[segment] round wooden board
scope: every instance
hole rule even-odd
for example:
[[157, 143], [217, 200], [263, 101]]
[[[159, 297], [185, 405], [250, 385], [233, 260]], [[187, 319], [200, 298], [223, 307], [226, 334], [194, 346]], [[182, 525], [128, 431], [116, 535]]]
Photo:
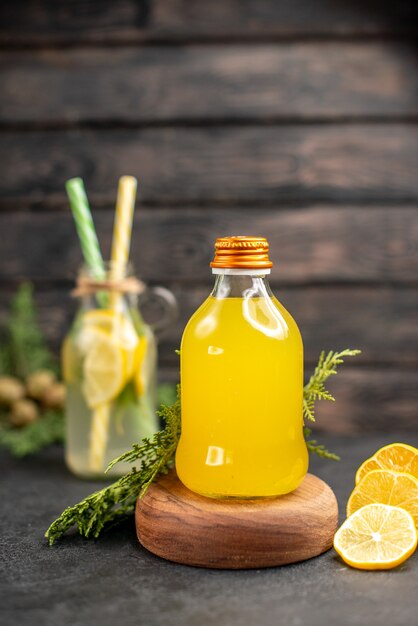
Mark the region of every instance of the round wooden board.
[[203, 567], [227, 569], [244, 569], [276, 566], [309, 559], [331, 548], [338, 521], [338, 506], [334, 493], [328, 485], [314, 475], [308, 474], [300, 486], [292, 493], [272, 499], [236, 500], [218, 500], [202, 497], [188, 490], [179, 480], [174, 471], [162, 477], [152, 484], [143, 498], [137, 500], [136, 513], [136, 526], [138, 539], [145, 548], [157, 555], [168, 560], [184, 564]]

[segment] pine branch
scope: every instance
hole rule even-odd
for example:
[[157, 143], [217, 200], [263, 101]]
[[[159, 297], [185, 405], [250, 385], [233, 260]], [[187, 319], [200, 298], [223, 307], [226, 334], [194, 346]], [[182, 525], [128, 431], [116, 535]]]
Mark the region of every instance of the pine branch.
[[319, 457], [337, 461], [339, 461], [340, 457], [334, 453], [327, 450], [323, 444], [318, 444], [317, 440], [312, 440], [308, 439], [312, 433], [311, 429], [304, 427], [304, 435], [308, 451], [311, 453], [317, 454]]
[[[343, 363], [345, 357], [358, 355], [362, 351], [347, 349], [340, 352], [336, 352], [330, 351], [326, 356], [324, 350], [320, 355], [318, 363], [310, 379], [304, 388], [303, 395], [303, 415], [304, 419], [315, 422], [315, 405], [318, 400], [322, 400], [335, 401], [335, 398], [325, 389], [325, 384], [329, 377], [337, 374], [337, 366]], [[304, 434], [307, 447], [310, 452], [316, 454], [320, 457], [335, 460], [340, 460], [339, 456], [327, 450], [323, 444], [319, 444], [316, 440], [310, 440], [311, 430], [304, 426]]]
[[331, 351], [325, 356], [325, 352], [321, 352], [318, 363], [310, 379], [304, 388], [303, 397], [303, 414], [304, 418], [310, 421], [315, 421], [315, 404], [317, 400], [324, 400], [335, 401], [334, 397], [326, 390], [325, 383], [330, 376], [337, 374], [337, 366], [343, 363], [345, 357], [359, 355], [361, 351], [347, 349], [340, 352], [335, 352]]
[[56, 362], [47, 347], [37, 322], [35, 306], [33, 298], [33, 286], [29, 283], [23, 283], [12, 300], [10, 317], [7, 326], [8, 338], [9, 368], [15, 376], [24, 379], [31, 373], [40, 369], [51, 369], [56, 371]]
[[60, 443], [64, 441], [64, 418], [62, 412], [54, 411], [48, 411], [38, 420], [20, 429], [9, 427], [0, 429], [0, 446], [8, 449], [10, 453], [17, 457], [24, 457], [36, 453], [45, 447], [55, 443]]
[[45, 534], [51, 545], [75, 524], [80, 534], [85, 537], [97, 537], [105, 526], [118, 521], [124, 517], [133, 513], [138, 495], [143, 495], [157, 475], [165, 473], [173, 466], [175, 453], [180, 434], [180, 402], [178, 398], [172, 406], [162, 406], [159, 412], [165, 423], [165, 427], [151, 438], [147, 438], [110, 464], [109, 469], [119, 462], [140, 462], [139, 469], [134, 468], [127, 474], [111, 485], [91, 495], [77, 504], [66, 509], [51, 525]]
[[13, 374], [12, 367], [10, 349], [9, 345], [7, 345], [4, 337], [1, 337], [0, 342], [0, 375], [6, 376]]

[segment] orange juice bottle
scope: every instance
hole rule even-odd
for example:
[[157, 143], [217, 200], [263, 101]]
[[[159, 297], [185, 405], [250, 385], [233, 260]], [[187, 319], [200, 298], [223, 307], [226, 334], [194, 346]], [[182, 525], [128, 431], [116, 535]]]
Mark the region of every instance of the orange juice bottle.
[[212, 293], [193, 315], [186, 326], [181, 343], [181, 396], [182, 430], [176, 456], [176, 468], [180, 480], [191, 490], [205, 496], [219, 498], [233, 497], [238, 498], [270, 497], [290, 492], [298, 486], [307, 472], [308, 456], [303, 434], [303, 344], [297, 325], [291, 316], [272, 294], [267, 278], [273, 263], [269, 260], [267, 239], [257, 237], [225, 237], [216, 240], [214, 261], [210, 264], [216, 279]]

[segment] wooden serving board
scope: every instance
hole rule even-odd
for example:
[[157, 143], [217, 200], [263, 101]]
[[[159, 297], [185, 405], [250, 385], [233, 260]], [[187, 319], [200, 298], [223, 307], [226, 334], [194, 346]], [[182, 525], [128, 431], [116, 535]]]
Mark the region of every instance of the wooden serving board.
[[338, 506], [334, 493], [326, 483], [309, 473], [300, 486], [292, 493], [272, 499], [234, 500], [218, 500], [200, 496], [187, 489], [179, 480], [174, 471], [162, 477], [152, 484], [143, 498], [137, 500], [136, 513], [136, 528], [139, 541], [146, 549], [167, 560], [194, 566], [225, 569], [244, 569], [276, 566], [305, 560], [323, 553], [331, 547], [338, 520]]

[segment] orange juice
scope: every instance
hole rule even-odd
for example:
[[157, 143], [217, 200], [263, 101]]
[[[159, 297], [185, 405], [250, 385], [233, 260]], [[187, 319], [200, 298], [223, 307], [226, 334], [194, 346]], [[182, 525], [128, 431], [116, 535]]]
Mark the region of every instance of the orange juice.
[[308, 456], [303, 434], [302, 410], [303, 396], [303, 345], [297, 325], [291, 316], [271, 293], [266, 278], [267, 270], [241, 268], [234, 274], [234, 268], [216, 269], [218, 275], [213, 292], [191, 318], [184, 332], [181, 347], [181, 374], [182, 432], [176, 455], [176, 467], [179, 478], [190, 489], [205, 496], [247, 498], [273, 496], [290, 492], [297, 487], [307, 472]]

